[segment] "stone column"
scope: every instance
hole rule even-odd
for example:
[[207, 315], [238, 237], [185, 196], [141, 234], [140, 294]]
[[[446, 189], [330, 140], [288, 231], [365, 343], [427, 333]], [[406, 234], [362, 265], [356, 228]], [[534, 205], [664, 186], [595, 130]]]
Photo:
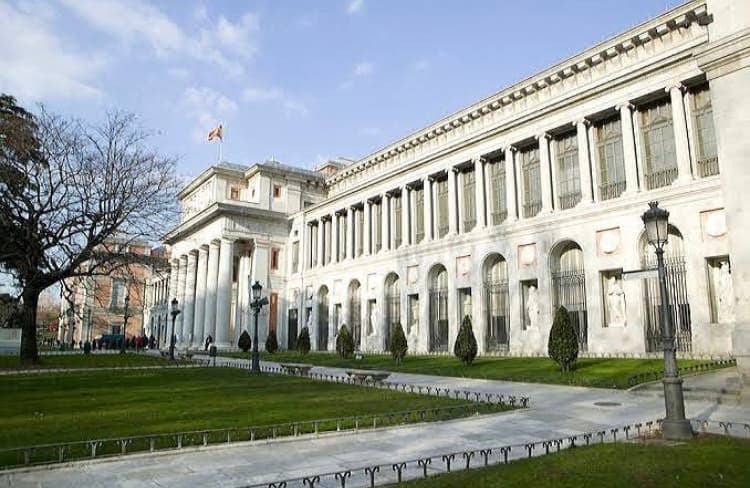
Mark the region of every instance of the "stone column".
[[580, 204], [587, 204], [592, 203], [591, 170], [591, 160], [589, 151], [588, 136], [588, 128], [591, 122], [586, 119], [582, 119], [576, 122], [577, 141], [580, 177], [581, 199]]
[[401, 203], [402, 218], [401, 227], [401, 236], [402, 238], [401, 247], [408, 246], [411, 241], [411, 228], [410, 224], [411, 204], [411, 194], [410, 189], [405, 185], [402, 190]]
[[179, 263], [179, 259], [173, 259], [171, 262], [169, 288], [167, 302], [171, 302], [172, 298], [177, 298], [177, 287], [178, 283]]
[[681, 181], [689, 181], [693, 179], [691, 171], [690, 153], [689, 148], [688, 141], [687, 122], [685, 113], [684, 98], [684, 87], [680, 84], [675, 84], [667, 89], [670, 95], [673, 119], [673, 123], [675, 142], [675, 151], [677, 160], [678, 172], [678, 179]]
[[220, 248], [218, 268], [218, 278], [216, 298], [216, 334], [215, 339], [217, 347], [226, 348], [230, 346], [229, 342], [232, 282], [233, 254], [233, 241], [222, 237], [220, 244]]
[[381, 202], [381, 251], [384, 252], [390, 250], [390, 197], [387, 193], [382, 195]]
[[434, 228], [433, 215], [432, 186], [432, 181], [429, 176], [424, 179], [423, 189], [424, 195], [424, 242], [427, 242], [433, 239], [433, 232]]
[[249, 292], [248, 285], [248, 277], [250, 270], [249, 259], [246, 248], [243, 246], [240, 254], [238, 270], [237, 287], [237, 294], [235, 306], [234, 331], [234, 336], [232, 339], [232, 344], [235, 344], [243, 330], [247, 330], [246, 319], [247, 314], [246, 305], [248, 301], [248, 296]]
[[205, 318], [206, 286], [208, 267], [208, 246], [203, 245], [199, 248], [198, 255], [196, 278], [195, 309], [193, 343], [196, 347], [201, 348], [204, 342], [205, 335], [204, 330]]
[[216, 312], [219, 265], [220, 249], [218, 241], [212, 241], [209, 246], [208, 255], [205, 308], [204, 319], [204, 343], [206, 338], [209, 334], [215, 343], [216, 339]]
[[515, 155], [518, 151], [514, 146], [512, 150], [515, 163], [515, 177], [518, 185], [517, 188], [518, 212], [518, 219], [525, 219], [524, 211], [525, 197], [526, 189], [524, 185], [523, 178], [523, 173], [522, 162], [515, 159]]
[[518, 219], [515, 182], [516, 181], [515, 162], [515, 158], [516, 148], [513, 146], [506, 147], [504, 152], [505, 156], [505, 193], [506, 191], [507, 222], [513, 222]]
[[475, 184], [475, 196], [476, 200], [475, 204], [476, 208], [476, 229], [480, 229], [486, 226], [486, 198], [485, 171], [485, 160], [481, 157], [474, 158]]
[[331, 263], [338, 263], [339, 251], [339, 223], [340, 215], [335, 211], [332, 216], [331, 246]]
[[457, 175], [455, 168], [450, 168], [447, 173], [448, 173], [448, 212], [449, 228], [448, 235], [456, 235], [458, 232], [458, 214], [457, 187], [456, 181]]
[[632, 116], [632, 111], [634, 107], [628, 100], [616, 106], [620, 113], [623, 150], [626, 182], [626, 193], [630, 194], [638, 192], [638, 173], [636, 159], [636, 146]]
[[355, 222], [355, 209], [351, 207], [347, 209], [346, 217], [347, 219], [347, 227], [346, 242], [345, 259], [353, 259], [355, 256], [355, 247], [354, 236], [356, 235]]
[[187, 267], [184, 298], [183, 317], [182, 333], [183, 331], [183, 343], [190, 348], [193, 338], [193, 331], [195, 312], [195, 301], [196, 277], [198, 254], [196, 251], [190, 251], [187, 258]]
[[552, 187], [549, 143], [550, 137], [546, 132], [536, 137], [539, 145], [540, 159], [541, 191], [542, 203], [541, 214], [550, 213], [553, 208], [553, 196]]
[[364, 209], [363, 236], [363, 255], [366, 256], [370, 254], [371, 240], [371, 205], [370, 201], [365, 201], [364, 205]]
[[177, 337], [177, 343], [182, 344], [185, 340], [185, 336], [183, 331], [183, 327], [185, 311], [185, 288], [187, 273], [187, 263], [188, 259], [186, 254], [185, 255], [180, 256], [180, 265], [178, 277], [177, 292], [177, 297], [181, 313], [177, 316], [175, 324], [175, 333]]

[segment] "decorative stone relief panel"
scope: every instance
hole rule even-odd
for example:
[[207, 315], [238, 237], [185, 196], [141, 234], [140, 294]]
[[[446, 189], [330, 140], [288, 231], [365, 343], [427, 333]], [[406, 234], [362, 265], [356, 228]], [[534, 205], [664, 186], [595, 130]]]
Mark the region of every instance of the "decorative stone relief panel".
[[471, 271], [471, 258], [470, 254], [465, 256], [460, 256], [456, 258], [456, 271], [457, 277], [466, 277], [470, 275]]
[[597, 255], [601, 257], [606, 256], [616, 255], [620, 253], [621, 243], [621, 238], [620, 227], [616, 228], [601, 230], [596, 232], [597, 250]]
[[367, 288], [370, 292], [374, 292], [376, 290], [377, 286], [377, 275], [376, 273], [372, 273], [367, 276]]
[[418, 265], [415, 265], [407, 267], [407, 285], [417, 285], [419, 278], [419, 269]]
[[724, 208], [701, 212], [700, 216], [703, 240], [711, 240], [723, 237], [727, 232], [727, 226]]
[[520, 267], [525, 268], [534, 266], [536, 262], [536, 243], [532, 243], [530, 244], [520, 245], [518, 248], [518, 260]]

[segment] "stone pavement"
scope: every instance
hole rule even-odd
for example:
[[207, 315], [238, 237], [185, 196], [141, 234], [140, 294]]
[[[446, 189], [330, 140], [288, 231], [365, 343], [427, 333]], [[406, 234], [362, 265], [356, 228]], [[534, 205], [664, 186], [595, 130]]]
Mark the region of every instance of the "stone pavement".
[[[400, 383], [428, 385], [508, 395], [531, 397], [531, 408], [512, 412], [433, 423], [350, 433], [300, 437], [288, 439], [195, 448], [151, 454], [139, 454], [107, 460], [78, 462], [62, 466], [0, 473], [0, 487], [181, 487], [204, 486], [236, 487], [349, 469], [465, 450], [470, 450], [558, 438], [656, 419], [664, 414], [663, 399], [655, 395], [640, 395], [629, 392], [587, 388], [394, 373], [389, 379]], [[705, 400], [687, 400], [688, 417], [746, 422], [750, 421], [750, 408], [739, 405], [721, 405]], [[365, 486], [365, 477], [361, 475], [348, 479], [347, 486]], [[312, 372], [343, 374], [342, 369], [315, 367]], [[217, 360], [242, 365], [245, 360]], [[333, 481], [315, 486], [334, 486]], [[523, 451], [519, 448], [514, 455], [521, 455]]]

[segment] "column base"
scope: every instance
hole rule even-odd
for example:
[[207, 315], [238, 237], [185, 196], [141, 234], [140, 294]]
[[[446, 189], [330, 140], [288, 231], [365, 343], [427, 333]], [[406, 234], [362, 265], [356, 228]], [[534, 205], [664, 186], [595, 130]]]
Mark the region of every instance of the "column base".
[[217, 348], [217, 350], [227, 350], [233, 347], [229, 342], [218, 342], [210, 344]]
[[670, 440], [689, 440], [694, 437], [694, 433], [688, 419], [676, 420], [668, 420], [666, 419], [662, 421], [662, 430], [664, 438]]

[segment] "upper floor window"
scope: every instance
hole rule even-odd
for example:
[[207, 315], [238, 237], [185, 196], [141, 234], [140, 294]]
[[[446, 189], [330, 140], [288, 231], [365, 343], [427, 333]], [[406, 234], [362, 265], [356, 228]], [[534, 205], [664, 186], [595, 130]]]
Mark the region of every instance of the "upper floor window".
[[127, 294], [127, 287], [126, 283], [124, 279], [112, 279], [111, 295], [110, 300], [110, 308], [123, 308], [125, 303], [125, 298]]
[[542, 182], [541, 179], [539, 147], [531, 147], [523, 150], [519, 153], [519, 161], [521, 169], [523, 192], [523, 216], [527, 218], [535, 216], [541, 211], [542, 204], [541, 187]]
[[664, 99], [650, 104], [640, 108], [642, 143], [644, 166], [645, 185], [647, 189], [654, 189], [670, 185], [678, 177], [678, 171], [675, 146], [672, 114], [670, 100]]
[[279, 258], [280, 250], [277, 248], [272, 248], [271, 251], [271, 260], [270, 264], [271, 270], [278, 270], [279, 268]]
[[336, 219], [338, 219], [338, 254], [337, 261], [343, 261], [346, 257], [346, 251], [347, 253], [346, 245], [348, 228], [347, 215], [346, 213], [342, 213], [335, 216]]
[[462, 183], [463, 200], [462, 204], [463, 208], [463, 232], [470, 232], [476, 225], [476, 186], [475, 173], [473, 169], [461, 173]]
[[292, 244], [292, 257], [291, 255], [292, 263], [292, 273], [297, 273], [299, 270], [299, 241], [294, 241]]
[[705, 177], [719, 174], [718, 156], [714, 126], [711, 100], [708, 85], [704, 84], [691, 91], [691, 109], [692, 113], [697, 164], [697, 172], [700, 177]]
[[571, 208], [577, 205], [581, 200], [581, 194], [578, 156], [577, 135], [573, 132], [564, 135], [555, 139], [556, 156], [558, 173], [558, 202], [559, 208], [563, 210]]
[[490, 221], [493, 225], [497, 225], [503, 222], [507, 217], [507, 207], [505, 181], [505, 161], [495, 161], [487, 165], [490, 188], [491, 210]]
[[626, 188], [626, 183], [622, 137], [621, 121], [618, 117], [600, 122], [596, 126], [597, 152], [599, 172], [599, 196], [602, 201], [619, 197]]
[[448, 182], [447, 178], [435, 182], [435, 184], [437, 219], [436, 218], [437, 226], [437, 234], [438, 238], [444, 237], [449, 231]]
[[415, 242], [418, 243], [422, 241], [425, 235], [424, 216], [424, 188], [419, 188], [414, 190], [414, 196], [415, 236]]
[[395, 196], [391, 199], [393, 211], [393, 223], [392, 221], [394, 247], [397, 248], [401, 245], [402, 241], [402, 196]]
[[376, 203], [371, 206], [372, 212], [372, 223], [373, 231], [372, 233], [373, 237], [372, 252], [374, 253], [378, 251], [382, 248], [382, 222], [383, 216], [382, 207], [382, 203]]
[[356, 242], [356, 255], [360, 257], [363, 253], [364, 224], [364, 213], [361, 209], [357, 209], [355, 214], [356, 222], [356, 232], [355, 236]]
[[273, 198], [281, 198], [282, 188], [283, 187], [279, 184], [274, 184], [273, 187]]
[[235, 201], [240, 199], [240, 188], [235, 186], [231, 186], [233, 187], [230, 187], [230, 200], [235, 200]]

